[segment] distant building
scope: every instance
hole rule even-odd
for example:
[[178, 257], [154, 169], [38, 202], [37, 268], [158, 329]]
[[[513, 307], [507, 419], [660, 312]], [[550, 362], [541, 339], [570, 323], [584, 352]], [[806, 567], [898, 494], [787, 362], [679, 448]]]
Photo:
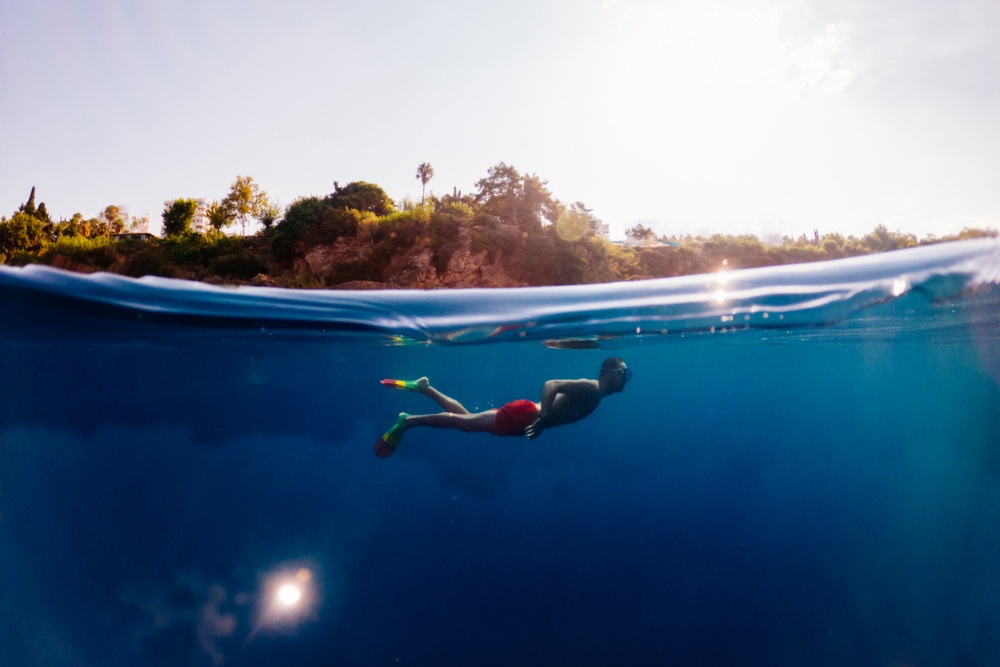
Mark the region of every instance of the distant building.
[[645, 248], [654, 247], [658, 247], [665, 244], [659, 240], [653, 232], [643, 237], [637, 238], [632, 236], [626, 235], [623, 245], [627, 247], [641, 247]]
[[134, 240], [137, 241], [147, 241], [157, 237], [153, 234], [148, 232], [124, 232], [113, 235], [116, 241]]
[[[211, 203], [206, 199], [201, 198], [193, 200], [198, 204], [191, 226], [193, 232], [204, 234], [208, 232], [211, 228], [208, 213], [208, 209]], [[165, 208], [169, 208], [176, 200], [169, 200], [164, 202]]]

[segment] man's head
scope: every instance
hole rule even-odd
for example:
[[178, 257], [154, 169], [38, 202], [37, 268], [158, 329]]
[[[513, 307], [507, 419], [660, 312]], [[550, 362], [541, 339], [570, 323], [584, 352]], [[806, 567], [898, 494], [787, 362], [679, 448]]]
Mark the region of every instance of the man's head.
[[627, 384], [631, 379], [632, 373], [623, 360], [619, 358], [613, 357], [605, 360], [602, 364], [600, 374], [598, 380], [600, 386], [610, 393], [618, 393], [622, 392]]

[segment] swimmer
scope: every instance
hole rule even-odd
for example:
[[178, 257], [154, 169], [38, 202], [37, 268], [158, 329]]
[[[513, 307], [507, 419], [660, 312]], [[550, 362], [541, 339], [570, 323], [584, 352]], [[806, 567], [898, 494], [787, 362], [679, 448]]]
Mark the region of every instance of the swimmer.
[[375, 445], [375, 455], [384, 458], [392, 455], [406, 430], [419, 426], [452, 429], [468, 432], [483, 432], [501, 436], [525, 436], [529, 439], [536, 439], [548, 428], [574, 423], [590, 415], [604, 397], [614, 393], [621, 393], [631, 378], [631, 371], [620, 358], [608, 358], [603, 362], [598, 379], [550, 380], [543, 385], [540, 401], [518, 400], [508, 403], [500, 408], [472, 414], [463, 405], [432, 387], [425, 376], [415, 381], [381, 380], [384, 386], [420, 393], [434, 400], [445, 412], [434, 414], [412, 415], [402, 412], [395, 423]]

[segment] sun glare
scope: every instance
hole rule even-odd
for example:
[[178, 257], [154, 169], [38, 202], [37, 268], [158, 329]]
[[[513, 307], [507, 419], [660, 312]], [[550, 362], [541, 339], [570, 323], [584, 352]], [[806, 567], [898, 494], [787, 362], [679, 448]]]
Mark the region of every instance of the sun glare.
[[280, 587], [277, 594], [277, 598], [280, 603], [287, 607], [291, 607], [295, 605], [300, 601], [302, 594], [298, 586], [291, 584], [285, 584]]
[[300, 625], [316, 618], [320, 599], [313, 571], [305, 567], [292, 568], [282, 567], [272, 571], [264, 577], [260, 594], [260, 603], [257, 619], [250, 637], [255, 636], [260, 632], [275, 632], [284, 633], [293, 632]]
[[[813, 39], [792, 33], [790, 26], [798, 25], [794, 8], [762, 2], [726, 0], [715, 3], [681, 0], [669, 3], [637, 2], [604, 4], [610, 19], [590, 63], [584, 102], [573, 116], [579, 151], [595, 164], [614, 165], [612, 177], [605, 179], [604, 196], [633, 204], [626, 216], [658, 218], [669, 208], [672, 224], [696, 229], [701, 225], [717, 225], [720, 218], [739, 220], [782, 219], [797, 200], [792, 183], [802, 173], [788, 170], [810, 155], [805, 147], [814, 139], [820, 149], [829, 143], [829, 132], [812, 133], [814, 115], [822, 109], [810, 100], [840, 93], [856, 78], [849, 55], [849, 30], [844, 26], [830, 25]], [[631, 193], [645, 189], [662, 192], [669, 207], [635, 199]], [[719, 198], [719, 183], [725, 183], [726, 198]]]

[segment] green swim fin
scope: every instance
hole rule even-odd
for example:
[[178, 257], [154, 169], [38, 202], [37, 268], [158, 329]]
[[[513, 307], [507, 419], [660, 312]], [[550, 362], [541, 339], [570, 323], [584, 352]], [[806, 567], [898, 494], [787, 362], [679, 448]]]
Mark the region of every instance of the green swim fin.
[[401, 412], [395, 423], [376, 443], [374, 449], [376, 455], [381, 458], [387, 458], [393, 454], [407, 428], [405, 424], [405, 419], [410, 415]]

